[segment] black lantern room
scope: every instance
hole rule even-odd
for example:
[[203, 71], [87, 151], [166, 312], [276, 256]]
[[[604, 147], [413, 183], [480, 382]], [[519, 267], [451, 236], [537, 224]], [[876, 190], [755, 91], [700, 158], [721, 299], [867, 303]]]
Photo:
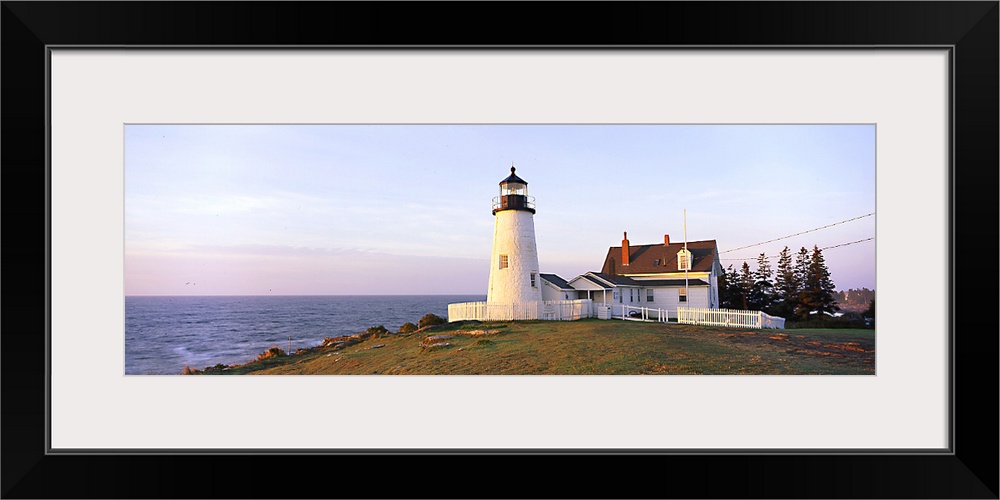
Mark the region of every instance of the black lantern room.
[[505, 210], [521, 210], [535, 214], [534, 198], [527, 195], [527, 182], [520, 178], [515, 173], [515, 167], [511, 166], [511, 175], [499, 183], [500, 191], [500, 196], [493, 199], [493, 214]]

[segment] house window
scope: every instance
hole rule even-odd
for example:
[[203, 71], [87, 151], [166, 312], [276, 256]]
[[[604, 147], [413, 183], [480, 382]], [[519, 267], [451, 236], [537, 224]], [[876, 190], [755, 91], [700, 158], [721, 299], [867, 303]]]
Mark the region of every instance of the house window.
[[530, 273], [530, 283], [532, 288], [537, 288], [536, 281], [536, 274], [534, 273]]
[[691, 260], [691, 252], [685, 249], [678, 252], [678, 270], [690, 270]]
[[686, 288], [680, 288], [679, 291], [679, 302], [687, 302], [687, 297]]
[[647, 302], [653, 302], [654, 300], [654, 293], [653, 289], [647, 289], [647, 299], [646, 297]]
[[633, 302], [634, 298], [634, 290], [632, 289], [630, 289], [630, 303]]
[[618, 290], [614, 290], [616, 291], [613, 291], [613, 299], [619, 301], [619, 303], [622, 303], [622, 299], [619, 291]]
[[508, 255], [500, 255], [499, 258], [499, 269], [504, 269], [508, 267]]
[[660, 259], [654, 259], [653, 263], [655, 267], [660, 265]]

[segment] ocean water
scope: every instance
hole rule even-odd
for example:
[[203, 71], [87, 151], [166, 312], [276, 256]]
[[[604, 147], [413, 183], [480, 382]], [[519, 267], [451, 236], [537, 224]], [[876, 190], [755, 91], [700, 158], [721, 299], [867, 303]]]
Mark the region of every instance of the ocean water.
[[447, 318], [447, 304], [458, 302], [485, 301], [486, 295], [394, 295], [386, 296], [125, 296], [125, 375], [181, 374], [185, 365], [200, 369], [218, 364], [246, 363], [273, 345], [287, 351], [291, 337], [291, 350], [319, 345], [325, 337], [345, 336], [361, 332], [372, 326], [383, 325], [391, 331], [396, 331], [407, 321], [415, 323], [428, 312]]

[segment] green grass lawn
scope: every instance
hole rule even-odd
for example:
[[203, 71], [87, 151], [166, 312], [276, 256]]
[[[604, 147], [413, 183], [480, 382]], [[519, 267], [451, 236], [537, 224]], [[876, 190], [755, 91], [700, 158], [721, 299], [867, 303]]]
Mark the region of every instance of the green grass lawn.
[[463, 322], [422, 329], [413, 333], [358, 337], [355, 344], [342, 347], [315, 347], [296, 354], [269, 358], [244, 364], [194, 372], [218, 374], [298, 374], [501, 375], [575, 375], [700, 374], [798, 374], [873, 375], [875, 371], [875, 335], [873, 330], [828, 329], [758, 330], [592, 319], [565, 322], [533, 321], [494, 323]]

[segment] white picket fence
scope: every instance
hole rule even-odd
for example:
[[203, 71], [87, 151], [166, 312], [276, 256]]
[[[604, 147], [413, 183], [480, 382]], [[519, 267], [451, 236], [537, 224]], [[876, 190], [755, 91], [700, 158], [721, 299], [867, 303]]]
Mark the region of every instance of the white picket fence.
[[588, 299], [547, 301], [542, 302], [542, 310], [539, 319], [546, 320], [559, 320], [566, 321], [592, 317], [592, 300]]
[[716, 326], [759, 329], [764, 328], [773, 328], [784, 329], [785, 318], [771, 316], [761, 311], [754, 311], [723, 309], [678, 308], [678, 323], [696, 325]]
[[[448, 322], [467, 320], [490, 321], [538, 320], [559, 320], [566, 321], [592, 317], [604, 319], [616, 319], [640, 321], [669, 322], [668, 309], [596, 303], [589, 299], [574, 300], [542, 301], [505, 304], [501, 303], [474, 302], [448, 304]], [[684, 308], [680, 306], [677, 310], [677, 322], [683, 324], [761, 329], [766, 328], [784, 329], [785, 319], [769, 315], [761, 311], [721, 309]]]
[[448, 305], [448, 322], [468, 320], [491, 321], [536, 320], [574, 320], [591, 317], [591, 299], [586, 299], [574, 300], [544, 301], [515, 303], [500, 303], [478, 302], [454, 303]]

